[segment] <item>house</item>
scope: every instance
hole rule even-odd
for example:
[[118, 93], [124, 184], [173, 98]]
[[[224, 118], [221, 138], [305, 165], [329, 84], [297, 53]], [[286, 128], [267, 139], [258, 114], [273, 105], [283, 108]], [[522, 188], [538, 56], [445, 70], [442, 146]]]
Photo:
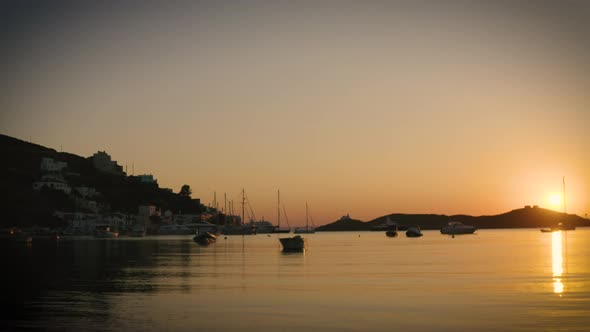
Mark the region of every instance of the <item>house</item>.
[[33, 189], [36, 191], [40, 191], [44, 187], [49, 189], [62, 191], [67, 194], [70, 194], [72, 189], [60, 175], [43, 175], [41, 180], [33, 182]]
[[91, 158], [94, 168], [102, 172], [114, 174], [123, 174], [123, 170], [122, 166], [118, 165], [116, 161], [111, 160], [111, 156], [106, 153], [106, 151], [99, 151], [93, 155]]
[[66, 162], [56, 161], [54, 159], [50, 158], [42, 158], [41, 162], [40, 169], [43, 172], [61, 172], [64, 168], [68, 167]]

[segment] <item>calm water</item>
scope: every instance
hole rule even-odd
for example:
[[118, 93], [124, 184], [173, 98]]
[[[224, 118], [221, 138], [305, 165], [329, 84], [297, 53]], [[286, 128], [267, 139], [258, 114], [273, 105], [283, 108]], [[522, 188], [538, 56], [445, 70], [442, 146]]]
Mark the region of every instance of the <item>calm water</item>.
[[30, 245], [23, 243], [0, 243], [2, 266], [2, 302], [12, 309], [2, 311], [0, 329], [9, 330], [24, 328], [57, 330], [216, 331], [291, 331], [309, 330], [326, 331], [495, 331], [499, 330], [522, 331], [587, 331], [590, 322], [590, 229], [581, 228], [567, 233], [542, 233], [537, 229], [499, 230], [481, 230], [476, 234], [452, 238], [435, 231], [424, 231], [423, 238], [388, 238], [381, 232], [307, 234], [308, 250], [304, 253], [282, 254], [276, 235], [229, 236], [206, 248], [193, 243], [191, 236], [181, 236], [104, 240], [89, 238], [63, 239], [58, 243], [35, 241]]

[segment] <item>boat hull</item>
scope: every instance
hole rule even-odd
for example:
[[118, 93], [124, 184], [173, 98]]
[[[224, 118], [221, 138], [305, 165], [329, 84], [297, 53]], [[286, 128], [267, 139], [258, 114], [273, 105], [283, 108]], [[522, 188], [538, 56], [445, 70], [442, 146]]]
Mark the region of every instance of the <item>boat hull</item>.
[[397, 231], [392, 230], [388, 230], [385, 234], [386, 234], [386, 236], [390, 237], [394, 237], [398, 236], [398, 235]]
[[216, 236], [208, 232], [203, 233], [199, 234], [198, 234], [193, 237], [193, 240], [197, 243], [201, 245], [208, 245], [216, 242]]
[[283, 251], [302, 251], [306, 248], [306, 243], [305, 239], [299, 236], [293, 236], [295, 237], [285, 238], [280, 238], [279, 240], [281, 244], [283, 247]]

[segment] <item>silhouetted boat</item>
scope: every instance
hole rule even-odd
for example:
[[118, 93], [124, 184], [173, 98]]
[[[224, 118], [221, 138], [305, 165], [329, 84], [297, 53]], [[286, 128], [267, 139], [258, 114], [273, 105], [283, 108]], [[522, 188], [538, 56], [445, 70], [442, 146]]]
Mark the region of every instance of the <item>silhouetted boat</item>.
[[560, 231], [571, 230], [575, 230], [576, 227], [572, 225], [564, 225], [564, 224], [560, 222], [557, 226], [552, 227], [548, 229], [541, 229], [541, 232], [551, 232]]
[[[566, 225], [561, 222], [560, 221], [557, 225], [552, 227], [548, 229], [541, 229], [541, 232], [551, 232], [558, 231], [575, 230], [576, 226], [569, 224]], [[563, 191], [564, 211], [564, 215], [568, 216], [567, 215], [566, 211], [565, 190], [565, 179], [563, 176]]]
[[119, 235], [119, 233], [115, 231], [111, 230], [110, 226], [108, 225], [97, 225], [95, 229], [95, 237], [102, 238], [117, 238]]
[[396, 237], [398, 235], [397, 228], [397, 227], [393, 226], [395, 227], [391, 227], [385, 232], [386, 236], [391, 237]]
[[478, 229], [475, 227], [470, 225], [466, 225], [460, 222], [452, 221], [445, 226], [441, 228], [440, 232], [443, 234], [453, 235], [466, 234], [472, 234]]
[[305, 249], [306, 245], [306, 240], [297, 234], [296, 236], [287, 238], [280, 238], [279, 240], [281, 244], [283, 247], [283, 251], [302, 251]]
[[307, 201], [306, 203], [306, 224], [305, 228], [299, 228], [295, 229], [294, 233], [297, 234], [311, 234], [315, 233], [315, 228], [310, 228], [309, 225], [308, 208]]
[[[277, 209], [277, 226], [273, 228], [273, 232], [271, 233], [290, 233], [291, 231], [290, 227], [285, 229], [281, 229], [280, 222], [281, 224], [281, 205], [280, 196], [280, 192], [278, 189], [277, 194], [277, 204], [278, 202]], [[283, 204], [283, 212], [285, 213], [285, 217], [288, 225], [288, 221], [287, 217], [286, 212]]]
[[423, 235], [420, 230], [419, 226], [409, 226], [407, 231], [406, 232], [406, 236], [409, 237], [419, 237], [423, 236]]
[[199, 233], [194, 236], [193, 240], [199, 244], [204, 245], [208, 245], [212, 243], [216, 242], [216, 236], [208, 232], [202, 232], [204, 233]]

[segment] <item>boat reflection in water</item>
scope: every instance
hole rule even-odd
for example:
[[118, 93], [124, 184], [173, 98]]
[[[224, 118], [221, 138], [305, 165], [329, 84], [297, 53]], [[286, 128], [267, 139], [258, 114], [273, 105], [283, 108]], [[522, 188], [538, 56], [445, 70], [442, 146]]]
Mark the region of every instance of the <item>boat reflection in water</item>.
[[552, 261], [553, 283], [553, 289], [554, 293], [561, 295], [564, 291], [564, 286], [562, 282], [563, 268], [562, 242], [562, 231], [556, 231], [552, 233]]

